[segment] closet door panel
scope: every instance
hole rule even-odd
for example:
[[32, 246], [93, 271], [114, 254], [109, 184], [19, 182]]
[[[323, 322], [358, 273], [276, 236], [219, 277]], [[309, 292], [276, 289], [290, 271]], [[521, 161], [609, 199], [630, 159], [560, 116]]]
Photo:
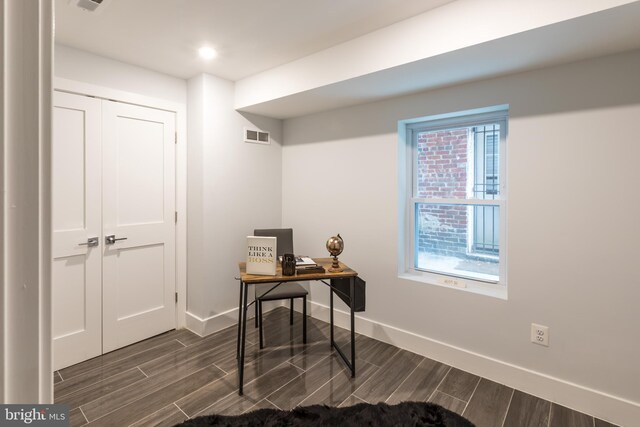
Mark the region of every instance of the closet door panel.
[[[52, 219], [53, 239], [52, 292], [54, 359], [54, 369], [59, 369], [102, 354], [102, 339], [101, 238], [101, 155], [100, 151], [101, 113], [101, 102], [93, 98], [58, 92], [54, 92], [52, 155]], [[98, 246], [88, 245], [90, 238], [98, 238]]]
[[175, 114], [159, 110], [103, 100], [103, 224], [105, 236], [113, 236], [104, 246], [103, 289], [104, 328], [103, 350], [106, 352], [172, 329], [175, 325]]

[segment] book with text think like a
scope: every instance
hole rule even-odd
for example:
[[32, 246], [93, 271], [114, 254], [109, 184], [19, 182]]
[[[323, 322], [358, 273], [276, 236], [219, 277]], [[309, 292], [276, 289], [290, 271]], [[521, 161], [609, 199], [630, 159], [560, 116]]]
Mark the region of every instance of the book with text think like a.
[[276, 255], [277, 251], [277, 237], [247, 236], [247, 247], [246, 270], [247, 274], [264, 275], [276, 275], [276, 271], [277, 259]]

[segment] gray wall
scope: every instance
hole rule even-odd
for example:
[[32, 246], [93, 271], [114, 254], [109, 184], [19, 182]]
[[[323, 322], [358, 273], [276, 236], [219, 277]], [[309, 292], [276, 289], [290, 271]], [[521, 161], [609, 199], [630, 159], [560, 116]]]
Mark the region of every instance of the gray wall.
[[[283, 222], [296, 228], [298, 252], [312, 255], [325, 254], [324, 241], [339, 231], [345, 239], [345, 250], [341, 257], [368, 281], [367, 310], [361, 317], [485, 357], [635, 402], [640, 402], [640, 345], [638, 341], [640, 282], [637, 275], [640, 201], [637, 167], [640, 151], [637, 126], [640, 115], [640, 51], [441, 89], [284, 121], [283, 176]], [[508, 301], [398, 278], [397, 260], [398, 194], [398, 120], [502, 104], [511, 104], [507, 148], [508, 221], [507, 230]], [[550, 348], [530, 344], [530, 325], [533, 321], [550, 327]], [[312, 301], [328, 305], [327, 290], [311, 287]], [[473, 362], [461, 367], [474, 371]]]
[[[189, 133], [188, 176], [188, 312], [204, 320], [218, 316], [236, 308], [238, 304], [238, 282], [234, 280], [238, 273], [238, 261], [246, 257], [245, 236], [253, 234], [253, 229], [280, 227], [282, 219], [281, 147], [282, 135], [282, 121], [238, 113], [233, 108], [234, 83], [208, 74], [204, 74], [188, 80], [188, 129]], [[271, 145], [243, 143], [243, 130], [245, 126], [270, 131], [272, 140]], [[236, 317], [235, 311], [217, 325], [225, 326]], [[218, 327], [209, 325], [204, 331], [210, 331]]]

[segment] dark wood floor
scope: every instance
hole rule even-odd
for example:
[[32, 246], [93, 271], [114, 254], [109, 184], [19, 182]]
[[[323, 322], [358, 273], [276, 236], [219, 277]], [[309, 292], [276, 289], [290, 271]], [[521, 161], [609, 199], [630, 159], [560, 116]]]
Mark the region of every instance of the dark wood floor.
[[[288, 327], [288, 309], [278, 308], [265, 315], [265, 349], [259, 351], [256, 331], [251, 324], [247, 337], [247, 364], [245, 370], [245, 394], [241, 398], [237, 393], [236, 358], [236, 329], [232, 327], [203, 338], [185, 330], [173, 331], [55, 372], [55, 402], [69, 405], [71, 410], [71, 425], [110, 426], [171, 426], [188, 418], [209, 413], [236, 414], [260, 408], [290, 409], [300, 405], [323, 404], [338, 406], [346, 406], [362, 402], [432, 401], [463, 415], [479, 426], [507, 426], [608, 427], [612, 425], [588, 416], [393, 346], [361, 335], [357, 335], [357, 377], [352, 379], [343, 363], [330, 349], [328, 338], [328, 324], [311, 318], [308, 323], [308, 344], [301, 344], [301, 316], [297, 313], [293, 328]], [[348, 332], [337, 328], [338, 341], [348, 345]]]

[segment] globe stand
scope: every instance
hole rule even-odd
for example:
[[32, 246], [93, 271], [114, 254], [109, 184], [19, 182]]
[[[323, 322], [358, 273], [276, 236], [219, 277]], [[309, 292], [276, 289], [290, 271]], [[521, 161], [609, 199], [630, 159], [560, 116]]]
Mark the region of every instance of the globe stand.
[[337, 236], [332, 237], [328, 239], [326, 243], [326, 247], [329, 253], [333, 258], [332, 264], [328, 271], [331, 273], [338, 273], [343, 271], [343, 268], [341, 268], [338, 259], [338, 255], [340, 255], [344, 248], [344, 242], [339, 233]]
[[339, 264], [338, 258], [337, 256], [333, 256], [333, 259], [332, 264], [328, 271], [332, 273], [337, 273], [345, 271], [341, 268]]

